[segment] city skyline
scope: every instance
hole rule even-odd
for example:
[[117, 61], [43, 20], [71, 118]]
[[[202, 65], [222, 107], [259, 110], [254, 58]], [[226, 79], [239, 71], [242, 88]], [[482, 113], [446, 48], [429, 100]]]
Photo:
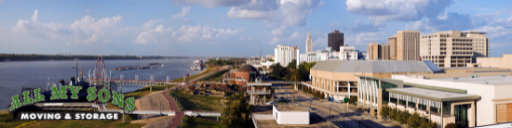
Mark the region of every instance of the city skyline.
[[474, 30], [485, 32], [490, 40], [490, 57], [499, 57], [506, 53], [511, 53], [512, 43], [512, 22], [512, 8], [508, 6], [512, 1], [494, 1], [490, 2], [478, 1], [445, 0], [401, 1], [368, 1], [346, 0], [337, 1], [315, 0], [284, 0], [276, 1], [244, 0], [230, 1], [226, 0], [208, 1], [193, 1], [181, 0], [159, 1], [27, 1], [0, 0], [0, 27], [0, 53], [33, 54], [59, 54], [63, 53], [78, 54], [127, 55], [198, 56], [204, 55], [221, 56], [258, 56], [261, 50], [256, 47], [261, 46], [263, 55], [273, 54], [275, 47], [279, 44], [299, 47], [304, 54], [307, 35], [310, 30], [313, 46], [313, 51], [325, 49], [327, 45], [327, 34], [336, 29], [344, 34], [344, 44], [354, 46], [357, 50], [366, 51], [366, 46], [371, 42], [386, 43], [388, 39], [401, 30], [411, 30], [420, 31], [422, 35], [431, 34], [438, 31], [457, 30], [465, 31]]

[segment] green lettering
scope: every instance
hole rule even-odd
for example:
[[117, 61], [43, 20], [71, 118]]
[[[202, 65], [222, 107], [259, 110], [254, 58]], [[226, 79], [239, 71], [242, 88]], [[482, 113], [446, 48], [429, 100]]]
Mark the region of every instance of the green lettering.
[[23, 105], [33, 104], [31, 103], [33, 103], [33, 99], [31, 97], [30, 99], [29, 93], [30, 95], [30, 91], [25, 91], [24, 93], [23, 91], [24, 100]]
[[130, 98], [126, 98], [126, 104], [127, 104], [125, 108], [126, 111], [133, 111], [135, 108], [134, 103], [135, 99], [132, 97], [128, 97]]
[[[104, 103], [108, 102], [108, 101], [110, 98], [110, 94], [108, 90], [106, 89], [101, 89], [98, 94], [98, 97], [99, 101]], [[104, 94], [105, 96], [105, 97], [103, 96]]]
[[121, 108], [123, 108], [124, 104], [124, 100], [122, 99], [124, 99], [124, 95], [120, 93], [118, 94], [117, 92], [113, 91], [112, 94], [113, 94], [113, 98], [112, 103], [113, 105], [117, 105]]
[[34, 89], [35, 96], [34, 101], [35, 102], [45, 101], [44, 100], [45, 96], [40, 94], [41, 89], [39, 87], [38, 89]]
[[11, 108], [8, 110], [11, 111], [20, 107], [21, 105], [22, 107], [22, 105], [19, 100], [19, 95], [18, 94], [14, 96], [10, 99], [12, 99]]
[[71, 86], [69, 87], [72, 93], [71, 99], [78, 99], [78, 95], [77, 97], [78, 92], [82, 89], [82, 86]]
[[96, 90], [98, 90], [94, 87], [89, 87], [87, 90], [88, 93], [87, 100], [91, 102], [92, 101], [96, 100], [97, 95], [96, 97]]
[[52, 97], [51, 95], [50, 100], [65, 99], [67, 99], [66, 90], [67, 90], [67, 86], [61, 86], [60, 90], [59, 91], [57, 87], [53, 87], [49, 88], [52, 90]]

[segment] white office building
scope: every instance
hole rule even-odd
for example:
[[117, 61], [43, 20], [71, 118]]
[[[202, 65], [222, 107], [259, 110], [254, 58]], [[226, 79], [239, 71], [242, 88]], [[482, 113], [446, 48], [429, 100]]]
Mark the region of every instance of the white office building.
[[354, 46], [341, 46], [337, 56], [339, 60], [358, 60], [358, 51], [356, 51]]
[[275, 49], [274, 58], [275, 56], [275, 62], [278, 63], [283, 66], [286, 67], [291, 61], [295, 59], [295, 60], [298, 59], [298, 53], [297, 53], [299, 48], [296, 46], [278, 45]]

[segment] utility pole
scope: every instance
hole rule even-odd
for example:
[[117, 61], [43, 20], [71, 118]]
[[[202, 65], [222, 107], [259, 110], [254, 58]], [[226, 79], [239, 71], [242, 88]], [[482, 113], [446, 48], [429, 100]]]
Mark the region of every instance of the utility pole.
[[[122, 74], [120, 74], [121, 85], [120, 90], [123, 95], [122, 86], [124, 83], [123, 84], [123, 79], [124, 75]], [[124, 117], [123, 118], [124, 120]]]

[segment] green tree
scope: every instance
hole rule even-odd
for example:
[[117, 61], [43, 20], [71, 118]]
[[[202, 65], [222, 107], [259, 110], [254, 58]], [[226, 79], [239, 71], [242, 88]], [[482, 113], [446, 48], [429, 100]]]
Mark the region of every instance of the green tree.
[[286, 68], [289, 70], [295, 70], [296, 69], [297, 61], [295, 60], [291, 60], [293, 61], [289, 62]]
[[238, 128], [239, 127], [250, 127], [251, 121], [248, 116], [251, 114], [251, 107], [246, 100], [245, 96], [242, 92], [237, 95], [232, 95], [230, 99], [232, 99], [227, 104], [228, 106], [223, 110], [221, 124], [225, 125], [228, 127]]
[[279, 79], [283, 79], [286, 75], [287, 73], [288, 75], [288, 70], [280, 65], [279, 63], [275, 64], [274, 64], [270, 66], [271, 71], [270, 74], [272, 76]]
[[407, 118], [408, 120], [409, 115], [408, 111], [401, 111], [398, 118], [398, 122], [402, 124], [406, 124], [407, 122]]
[[422, 119], [419, 114], [415, 112], [416, 113], [414, 113], [410, 116], [408, 117], [407, 122], [409, 128], [417, 128], [421, 125]]
[[400, 115], [399, 116], [399, 111], [395, 108], [396, 109], [392, 109], [390, 113], [390, 119], [395, 120], [395, 121], [398, 120], [398, 119]]
[[381, 110], [379, 114], [383, 117], [381, 118], [387, 118], [388, 117], [390, 113], [389, 108], [387, 105], [383, 105], [381, 108]]
[[423, 119], [420, 126], [418, 127], [421, 128], [435, 128], [438, 126], [436, 124], [430, 121]]
[[295, 70], [295, 72], [294, 70], [289, 78], [290, 81], [300, 81], [301, 80], [301, 76], [299, 71], [297, 70]]
[[443, 128], [457, 128], [457, 125], [453, 123], [450, 123], [448, 124]]

